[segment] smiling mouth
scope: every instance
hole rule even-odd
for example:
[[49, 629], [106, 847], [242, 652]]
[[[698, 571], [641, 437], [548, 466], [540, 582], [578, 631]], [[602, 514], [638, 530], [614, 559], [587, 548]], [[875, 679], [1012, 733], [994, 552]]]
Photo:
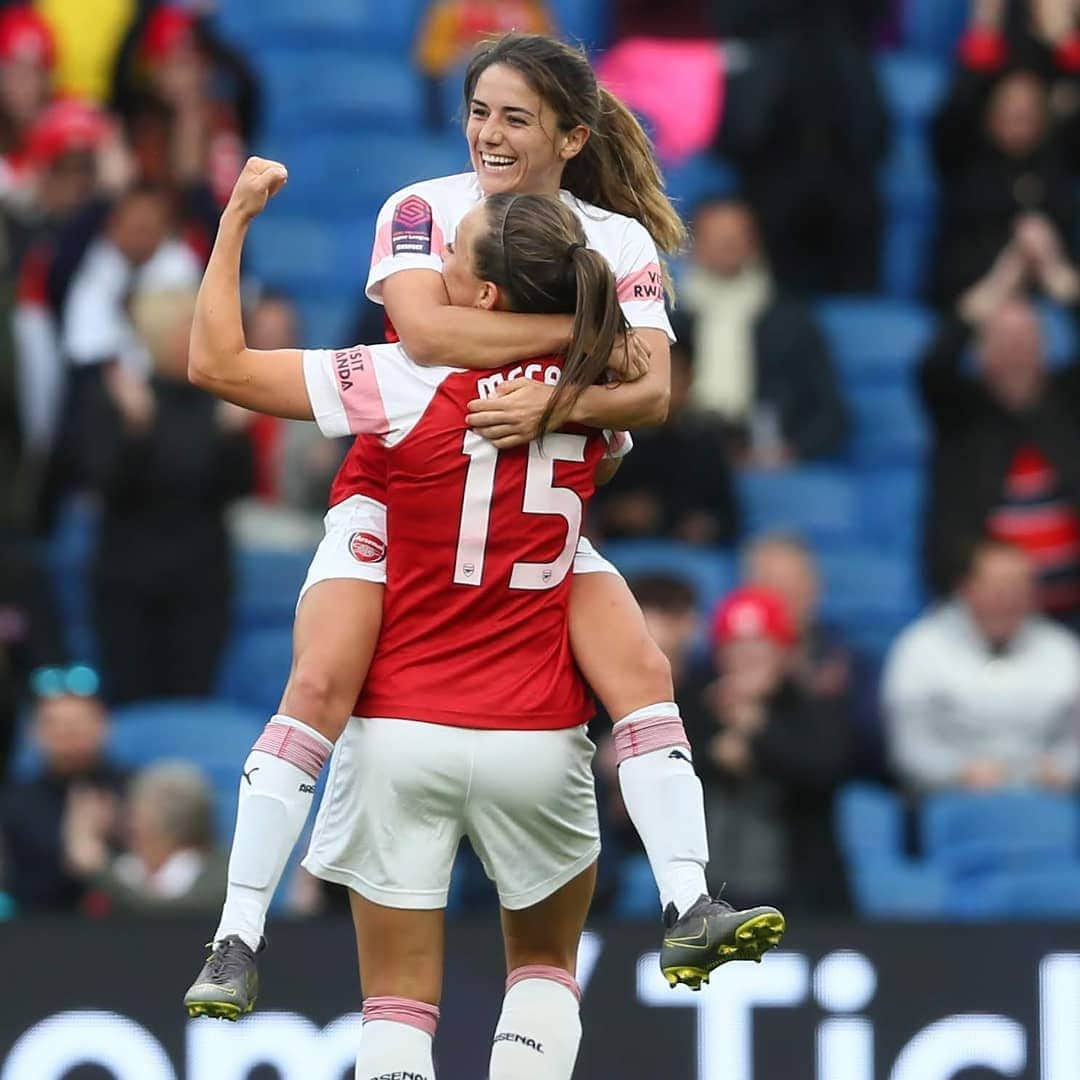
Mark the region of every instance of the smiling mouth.
[[480, 157], [482, 164], [486, 170], [494, 172], [506, 171], [514, 165], [517, 159], [508, 156], [486, 153], [481, 152]]

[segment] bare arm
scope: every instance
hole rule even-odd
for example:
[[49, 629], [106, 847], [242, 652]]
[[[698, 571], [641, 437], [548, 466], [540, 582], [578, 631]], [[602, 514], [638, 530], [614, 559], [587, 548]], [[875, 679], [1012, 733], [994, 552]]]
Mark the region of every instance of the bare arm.
[[[670, 394], [670, 346], [665, 332], [649, 328], [634, 331], [650, 351], [649, 368], [645, 375], [634, 381], [612, 386], [587, 387], [566, 414], [553, 416], [549, 428], [556, 429], [569, 421], [593, 427], [621, 430], [659, 425], [666, 421]], [[468, 424], [501, 450], [528, 442], [537, 436], [539, 422], [548, 404], [553, 389], [534, 380], [517, 379], [499, 386], [494, 397], [475, 400], [469, 404]]]
[[239, 284], [241, 255], [249, 224], [285, 182], [287, 175], [282, 165], [252, 157], [246, 164], [220, 221], [214, 247], [198, 294], [189, 347], [188, 375], [190, 382], [223, 399], [252, 410], [290, 419], [314, 419], [303, 374], [302, 351], [295, 349], [264, 351], [248, 349], [243, 329]]
[[447, 366], [474, 369], [493, 369], [531, 357], [563, 353], [568, 345], [573, 319], [568, 315], [530, 315], [451, 306], [441, 275], [434, 270], [412, 269], [393, 274], [382, 283], [383, 298], [387, 314], [411, 359], [426, 366]]

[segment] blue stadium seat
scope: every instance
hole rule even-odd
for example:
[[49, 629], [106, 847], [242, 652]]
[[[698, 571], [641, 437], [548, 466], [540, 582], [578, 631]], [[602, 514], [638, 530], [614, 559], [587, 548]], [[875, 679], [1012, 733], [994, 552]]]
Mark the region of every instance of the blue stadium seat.
[[243, 628], [233, 635], [227, 646], [217, 687], [217, 697], [268, 714], [276, 712], [289, 673], [292, 654], [292, 632], [288, 626], [275, 626], [266, 628], [254, 627]]
[[856, 906], [862, 916], [877, 919], [924, 920], [941, 919], [951, 915], [949, 882], [945, 875], [936, 868], [908, 860], [874, 862], [852, 868], [850, 877]]
[[602, 0], [553, 0], [550, 5], [559, 34], [572, 42], [582, 44], [592, 52], [602, 48], [608, 44], [610, 33], [608, 15], [609, 5]]
[[888, 215], [894, 215], [899, 211], [915, 212], [925, 214], [933, 212], [938, 204], [940, 188], [928, 141], [923, 135], [911, 131], [899, 130], [894, 135], [886, 158], [879, 172], [878, 184]]
[[885, 299], [863, 299], [831, 298], [817, 304], [817, 315], [845, 384], [889, 381], [895, 383], [907, 380], [934, 333], [935, 318], [928, 310], [918, 305]]
[[834, 544], [818, 553], [824, 581], [822, 612], [825, 618], [846, 627], [879, 623], [902, 623], [917, 613], [921, 600], [921, 588], [915, 558], [896, 553], [885, 553], [874, 547], [854, 546], [847, 549]]
[[1030, 919], [1046, 919], [1075, 920], [1080, 918], [1080, 861], [1064, 861], [1008, 870], [963, 879], [955, 883], [951, 908], [958, 917], [971, 920]]
[[997, 793], [944, 792], [928, 798], [922, 808], [921, 827], [923, 849], [927, 857], [955, 876], [1036, 867], [1050, 860], [1074, 860], [1080, 858], [1080, 808], [1073, 798], [1035, 791], [1008, 791]]
[[[218, 6], [215, 19], [224, 34], [249, 46], [258, 46], [267, 41], [304, 47], [314, 44], [348, 44], [354, 47], [392, 49], [405, 56], [414, 37], [426, 0], [397, 0], [391, 5], [375, 0], [228, 0]], [[345, 66], [341, 70], [342, 77], [356, 80], [360, 78], [354, 66]]]
[[913, 212], [891, 212], [884, 223], [881, 252], [881, 279], [883, 292], [892, 299], [911, 301], [919, 298], [926, 293], [936, 227], [936, 213], [930, 210], [920, 210]]
[[[301, 323], [304, 328], [303, 343], [310, 348], [337, 348], [358, 343], [351, 340], [365, 279], [354, 282], [355, 293], [328, 294], [298, 298], [297, 302]], [[361, 342], [368, 345], [374, 342]]]
[[781, 470], [747, 470], [738, 474], [738, 489], [747, 533], [752, 534], [780, 531], [794, 532], [814, 542], [849, 541], [857, 538], [859, 516], [856, 489], [849, 470], [824, 466], [808, 466]]
[[737, 195], [740, 185], [738, 173], [726, 160], [714, 154], [702, 152], [675, 166], [664, 168], [665, 182], [669, 196], [673, 199], [682, 215], [687, 218], [692, 214], [697, 204], [703, 200], [714, 196], [729, 197]]
[[876, 62], [876, 71], [886, 106], [896, 126], [922, 132], [933, 120], [943, 100], [951, 73], [951, 67], [938, 57], [910, 52], [893, 52], [880, 55]]
[[1043, 300], [1038, 306], [1044, 339], [1050, 365], [1058, 368], [1074, 361], [1080, 351], [1078, 345], [1076, 324], [1071, 316], [1057, 304]]
[[683, 578], [695, 588], [701, 611], [708, 611], [734, 585], [736, 573], [733, 555], [723, 550], [696, 547], [674, 541], [644, 540], [640, 541], [615, 541], [605, 545], [602, 552], [628, 579], [638, 575], [661, 573]]
[[374, 233], [374, 217], [355, 218], [347, 221], [292, 216], [274, 209], [251, 232], [249, 266], [261, 279], [301, 297], [324, 297], [327, 292], [339, 292], [344, 287], [352, 286], [357, 296], [361, 293], [367, 276]]
[[909, 384], [854, 385], [848, 384], [847, 391], [848, 403], [853, 417], [854, 433], [850, 443], [851, 459], [860, 467], [917, 466], [923, 461], [930, 439], [927, 420], [913, 386]]
[[234, 571], [236, 577], [234, 622], [241, 626], [263, 626], [291, 627], [300, 588], [305, 578], [312, 553], [308, 551], [288, 551], [253, 549], [241, 549], [236, 555]]
[[[326, 217], [344, 212], [352, 216], [374, 217], [386, 199], [399, 189], [414, 182], [469, 171], [471, 167], [467, 148], [461, 133], [453, 132], [440, 136], [383, 132], [318, 132], [278, 135], [271, 145], [290, 166], [289, 205]], [[369, 251], [372, 237], [367, 240]]]
[[860, 782], [846, 784], [837, 794], [834, 806], [835, 829], [839, 846], [849, 865], [855, 866], [874, 861], [894, 861], [901, 858], [903, 849], [904, 813], [900, 800], [894, 793], [878, 785]]
[[614, 917], [631, 920], [655, 919], [659, 908], [659, 898], [656, 883], [646, 855], [635, 855], [623, 858], [619, 865], [616, 888], [611, 909]]
[[923, 470], [915, 468], [894, 468], [890, 469], [870, 469], [860, 472], [857, 477], [859, 492], [859, 519], [863, 537], [885, 551], [914, 552], [922, 528], [923, 508], [926, 490], [926, 480]]
[[95, 501], [83, 494], [65, 498], [58, 508], [55, 521], [44, 550], [43, 568], [51, 586], [51, 597], [61, 624], [66, 646], [71, 657], [94, 662], [97, 656], [95, 636], [93, 632], [89, 575], [91, 560], [99, 532], [100, 513]]
[[354, 49], [336, 46], [320, 49], [291, 47], [264, 51], [257, 57], [257, 65], [264, 75], [267, 87], [267, 122], [271, 131], [308, 130], [313, 124], [390, 131], [402, 130], [421, 131], [424, 123], [424, 97], [421, 79], [408, 54], [393, 49], [383, 53], [359, 53]]
[[969, 0], [908, 0], [902, 9], [903, 13], [902, 37], [907, 48], [931, 54], [943, 60], [951, 60], [966, 23], [970, 9]]

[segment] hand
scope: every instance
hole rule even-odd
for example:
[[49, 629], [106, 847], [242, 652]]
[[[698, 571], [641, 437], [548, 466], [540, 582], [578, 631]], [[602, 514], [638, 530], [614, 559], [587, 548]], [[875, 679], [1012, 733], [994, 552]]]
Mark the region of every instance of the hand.
[[713, 763], [731, 773], [741, 774], [748, 771], [752, 763], [752, 756], [746, 739], [737, 731], [725, 731], [713, 737], [709, 745], [709, 753]]
[[[554, 391], [552, 387], [532, 379], [520, 378], [499, 384], [494, 397], [469, 402], [467, 419], [468, 426], [494, 444], [497, 449], [509, 449], [529, 442], [538, 436], [540, 421]], [[567, 421], [569, 408], [556, 412], [548, 425], [548, 430], [555, 430]]]
[[1014, 229], [1015, 243], [1028, 262], [1031, 271], [1049, 295], [1062, 302], [1072, 302], [1080, 288], [1080, 280], [1075, 269], [1069, 261], [1055, 226], [1044, 214], [1028, 213], [1019, 218]]
[[104, 869], [109, 857], [107, 839], [114, 826], [117, 812], [117, 803], [113, 794], [84, 786], [72, 787], [67, 799], [61, 829], [65, 863], [76, 876], [92, 876]]
[[250, 222], [264, 210], [269, 200], [286, 184], [288, 177], [287, 169], [283, 164], [254, 156], [248, 158], [230, 196], [225, 212], [232, 212], [245, 222]]
[[986, 275], [972, 286], [958, 299], [957, 310], [963, 319], [976, 326], [984, 322], [1004, 301], [1019, 291], [1026, 281], [1029, 271], [1029, 259], [1015, 238], [1001, 252]]
[[115, 361], [107, 365], [104, 375], [104, 385], [128, 428], [137, 433], [145, 431], [152, 423], [156, 410], [156, 398], [152, 389], [145, 380], [131, 373]]
[[965, 767], [960, 773], [958, 779], [961, 786], [974, 790], [987, 790], [1000, 787], [1006, 782], [1006, 774], [1004, 769], [999, 763], [991, 761], [976, 761]]
[[1029, 0], [1029, 4], [1033, 35], [1051, 46], [1060, 45], [1073, 31], [1076, 13], [1074, 0]]
[[138, 169], [136, 161], [119, 125], [111, 124], [108, 132], [96, 148], [95, 155], [97, 182], [100, 188], [106, 193], [117, 196], [130, 187], [136, 177]]
[[614, 383], [633, 382], [647, 374], [650, 368], [651, 354], [649, 348], [639, 336], [631, 328], [625, 336], [619, 335], [609, 361], [610, 382]]

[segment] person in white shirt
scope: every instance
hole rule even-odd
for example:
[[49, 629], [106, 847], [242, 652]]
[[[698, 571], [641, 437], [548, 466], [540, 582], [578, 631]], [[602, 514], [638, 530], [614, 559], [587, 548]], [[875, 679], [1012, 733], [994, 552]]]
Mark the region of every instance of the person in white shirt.
[[1074, 787], [1080, 774], [1080, 645], [1072, 633], [1036, 612], [1035, 570], [1027, 555], [1018, 548], [987, 539], [976, 547], [965, 575], [951, 600], [912, 623], [895, 643], [887, 660], [883, 695], [890, 757], [897, 774], [907, 788], [920, 792], [952, 788], [990, 789], [1019, 784], [1060, 790]]

